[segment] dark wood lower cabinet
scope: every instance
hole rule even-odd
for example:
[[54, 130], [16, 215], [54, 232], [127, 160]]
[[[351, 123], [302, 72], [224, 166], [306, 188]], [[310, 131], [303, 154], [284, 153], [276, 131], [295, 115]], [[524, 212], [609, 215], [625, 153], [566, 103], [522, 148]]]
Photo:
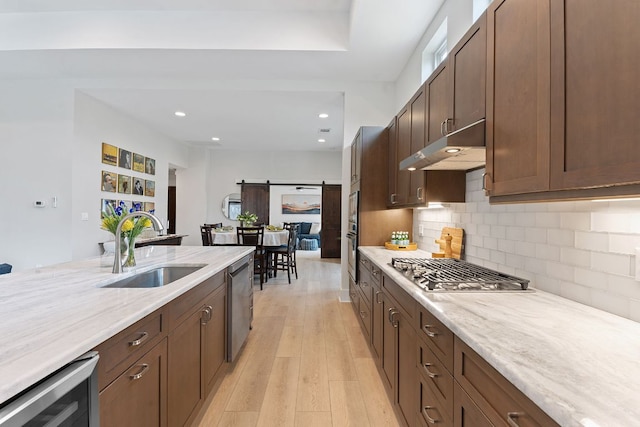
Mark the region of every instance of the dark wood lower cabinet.
[[206, 304], [212, 308], [210, 319], [203, 327], [203, 379], [205, 390], [205, 396], [213, 389], [216, 381], [219, 377], [224, 366], [226, 353], [225, 342], [226, 311], [227, 301], [226, 290], [224, 287], [213, 294]]
[[103, 390], [99, 393], [100, 405], [100, 422], [102, 427], [118, 427], [127, 426], [146, 427], [167, 426], [167, 342], [165, 338], [137, 361]]
[[454, 385], [454, 426], [457, 427], [495, 427], [482, 412], [479, 408], [457, 382]]
[[412, 326], [409, 318], [401, 312], [396, 315], [392, 318], [397, 322], [397, 362], [396, 366], [397, 372], [396, 382], [397, 394], [397, 408], [406, 425], [412, 425], [416, 411], [418, 395], [417, 396], [416, 355], [415, 351], [416, 341], [416, 333]]

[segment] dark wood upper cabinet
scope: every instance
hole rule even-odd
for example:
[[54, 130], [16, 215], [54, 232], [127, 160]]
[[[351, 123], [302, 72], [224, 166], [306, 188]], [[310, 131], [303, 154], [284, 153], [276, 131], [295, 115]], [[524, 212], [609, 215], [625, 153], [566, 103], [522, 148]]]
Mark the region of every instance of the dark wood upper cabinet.
[[444, 133], [444, 125], [448, 117], [448, 105], [451, 101], [448, 92], [448, 68], [446, 60], [437, 67], [425, 83], [425, 91], [427, 94], [426, 124], [427, 126], [426, 133], [425, 147], [443, 137]]
[[444, 126], [447, 133], [461, 129], [484, 118], [486, 110], [486, 84], [487, 36], [486, 13], [483, 13], [451, 51], [448, 56], [447, 64], [449, 105], [449, 111], [447, 116], [450, 120]]
[[637, 0], [621, 0], [610, 2], [591, 0], [561, 0], [551, 2], [551, 190], [558, 190], [640, 183], [640, 152], [638, 140], [640, 133], [640, 4]]
[[487, 92], [486, 137], [487, 156], [485, 184], [491, 195], [498, 195], [548, 190], [549, 182], [549, 120], [550, 114], [549, 69], [550, 65], [549, 50], [549, 0], [495, 0], [487, 9], [487, 42], [488, 46], [487, 63]]
[[633, 195], [640, 194], [640, 154], [637, 142], [640, 126], [638, 119], [640, 112], [640, 26], [640, 2], [625, 0], [610, 3], [593, 0], [531, 0], [527, 1], [501, 0], [490, 4], [488, 12], [487, 121], [487, 185], [492, 202], [535, 201]]
[[426, 122], [427, 108], [425, 90], [425, 86], [421, 85], [409, 102], [410, 126], [410, 153], [412, 154], [424, 148], [426, 139]]

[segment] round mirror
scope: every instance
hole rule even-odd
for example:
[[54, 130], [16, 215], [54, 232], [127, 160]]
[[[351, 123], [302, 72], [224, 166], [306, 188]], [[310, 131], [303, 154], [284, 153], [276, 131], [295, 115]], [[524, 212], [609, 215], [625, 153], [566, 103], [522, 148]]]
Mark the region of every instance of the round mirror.
[[241, 195], [238, 193], [232, 193], [223, 198], [222, 209], [223, 215], [227, 218], [231, 220], [236, 220], [237, 216], [241, 213]]

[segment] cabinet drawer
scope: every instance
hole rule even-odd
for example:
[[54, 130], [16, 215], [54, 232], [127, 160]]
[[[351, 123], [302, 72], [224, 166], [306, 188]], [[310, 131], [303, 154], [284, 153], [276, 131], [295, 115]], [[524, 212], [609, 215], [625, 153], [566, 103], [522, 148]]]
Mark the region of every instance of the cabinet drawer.
[[390, 295], [399, 305], [405, 312], [409, 319], [414, 319], [416, 311], [416, 303], [412, 296], [411, 296], [398, 285], [391, 279], [387, 276], [383, 274], [382, 286], [388, 295]]
[[169, 305], [169, 315], [170, 329], [172, 330], [184, 320], [195, 310], [199, 309], [202, 302], [210, 293], [226, 283], [226, 271], [222, 271], [207, 279], [200, 284], [174, 300]]
[[452, 425], [453, 406], [450, 408], [440, 400], [436, 398], [437, 392], [433, 389], [431, 384], [421, 375], [419, 374], [418, 379], [420, 391], [420, 398], [417, 416], [421, 425], [435, 425], [448, 427]]
[[98, 378], [99, 389], [101, 390], [114, 380], [138, 358], [159, 341], [166, 335], [166, 328], [164, 324], [164, 309], [160, 309], [137, 322], [95, 348], [100, 353], [100, 359], [98, 367]]
[[370, 341], [371, 331], [371, 307], [370, 303], [366, 299], [362, 297], [362, 293], [360, 290], [358, 293], [358, 309], [356, 313], [363, 328], [368, 342]]
[[418, 326], [419, 334], [425, 341], [431, 350], [444, 365], [449, 372], [453, 372], [453, 364], [454, 334], [432, 314], [426, 309], [420, 306], [418, 309]]
[[487, 418], [469, 396], [456, 381], [454, 384], [454, 400], [455, 402], [453, 419], [455, 427], [463, 427], [467, 426], [480, 427], [495, 427]]
[[380, 282], [382, 274], [381, 269], [376, 266], [375, 264], [371, 263], [371, 277], [372, 279], [376, 284], [380, 284]]
[[361, 254], [360, 253], [359, 266], [361, 272], [364, 270], [370, 271], [372, 263], [371, 262], [367, 257]]
[[454, 376], [464, 390], [493, 424], [500, 426], [512, 425], [549, 427], [558, 425], [543, 411], [461, 340], [456, 337], [455, 342], [455, 369]]
[[358, 285], [362, 295], [370, 305], [372, 301], [372, 295], [373, 289], [372, 291], [373, 286], [372, 277], [370, 272], [366, 270], [361, 270], [361, 275], [360, 273]]
[[430, 392], [428, 396], [431, 405], [435, 404], [434, 400], [437, 401], [440, 414], [448, 418], [452, 418], [453, 410], [453, 375], [446, 369], [444, 365], [429, 348], [422, 339], [417, 339], [418, 362], [417, 369], [420, 374], [422, 383], [429, 386]]

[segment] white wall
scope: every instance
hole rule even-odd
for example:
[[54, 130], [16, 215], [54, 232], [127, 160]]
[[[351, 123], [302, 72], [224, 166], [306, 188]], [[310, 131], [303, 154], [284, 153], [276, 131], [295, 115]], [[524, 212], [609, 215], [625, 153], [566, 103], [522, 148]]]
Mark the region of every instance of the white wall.
[[414, 210], [414, 236], [418, 236], [419, 226], [424, 226], [425, 237], [416, 237], [420, 249], [437, 251], [434, 239], [439, 236], [442, 226], [462, 227], [465, 232], [464, 257], [469, 261], [532, 280], [531, 286], [640, 322], [640, 282], [635, 281], [635, 247], [640, 247], [640, 201], [595, 202], [591, 201], [497, 205], [490, 205], [481, 188], [482, 169], [467, 174], [466, 203], [449, 205], [447, 209], [429, 210]]
[[[72, 124], [73, 102], [72, 93], [63, 85], [52, 85], [47, 82], [35, 81], [26, 82], [6, 81], [0, 84], [0, 143], [2, 150], [0, 161], [0, 263], [9, 263], [17, 270], [69, 260], [72, 252], [70, 215], [72, 202]], [[45, 208], [37, 208], [32, 204], [37, 200], [45, 202]], [[53, 208], [53, 197], [57, 197], [57, 207]]]
[[[100, 199], [132, 200], [155, 203], [155, 214], [166, 226], [167, 214], [167, 195], [169, 163], [176, 165], [187, 165], [187, 148], [150, 129], [99, 101], [76, 90], [75, 101], [73, 163], [73, 205], [71, 220], [74, 239], [73, 259], [79, 259], [100, 254], [98, 242], [112, 240], [114, 236], [100, 228]], [[151, 175], [104, 164], [101, 160], [102, 142], [156, 159], [156, 175]], [[154, 197], [104, 192], [100, 191], [100, 179], [102, 170], [118, 173], [155, 181], [155, 193]], [[88, 213], [89, 221], [80, 220], [82, 213]]]
[[[189, 206], [186, 216], [178, 214], [177, 225], [181, 232], [190, 235], [182, 241], [187, 245], [201, 245], [199, 228], [200, 224], [222, 222], [229, 225], [238, 225], [236, 221], [229, 220], [223, 216], [221, 208], [222, 202], [226, 195], [241, 192], [239, 184], [243, 179], [247, 182], [264, 182], [268, 181], [282, 183], [315, 183], [320, 184], [324, 181], [329, 184], [341, 183], [341, 152], [249, 151], [223, 150], [200, 148], [191, 148], [190, 153], [189, 171], [177, 171], [178, 195], [178, 206]], [[280, 211], [280, 197], [275, 197], [279, 186], [271, 186], [273, 194], [270, 223], [280, 222], [277, 215]], [[286, 215], [288, 221], [292, 219], [293, 215]]]

